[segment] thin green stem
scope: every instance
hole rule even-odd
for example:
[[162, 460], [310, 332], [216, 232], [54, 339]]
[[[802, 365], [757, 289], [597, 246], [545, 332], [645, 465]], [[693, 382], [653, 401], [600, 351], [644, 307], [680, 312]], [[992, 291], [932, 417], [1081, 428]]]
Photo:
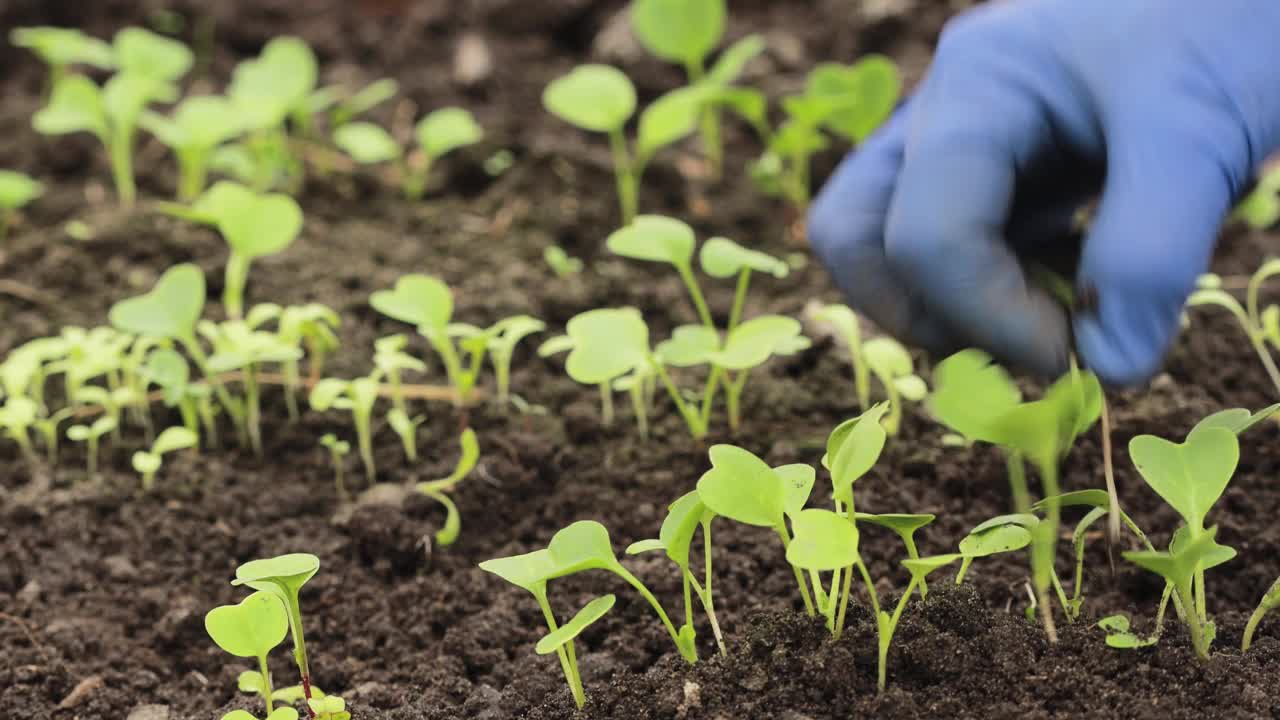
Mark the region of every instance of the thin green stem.
[[[629, 584], [648, 602], [658, 615], [679, 650], [680, 646], [679, 634], [662, 606], [642, 582], [622, 566], [618, 566], [612, 569]], [[696, 662], [696, 658], [685, 658], [691, 663]]]
[[294, 646], [294, 658], [303, 680], [304, 690], [308, 700], [311, 696], [309, 665], [307, 656], [305, 639], [300, 609], [298, 594], [296, 589], [286, 589], [287, 600], [286, 604], [289, 616]]
[[726, 396], [726, 406], [729, 424], [731, 431], [735, 432], [739, 429], [741, 422], [740, 402], [750, 370], [741, 370], [738, 375], [727, 383], [725, 388]]
[[685, 421], [694, 439], [700, 440], [706, 435], [707, 429], [700, 421], [700, 419], [684, 399], [662, 364], [651, 359], [651, 365], [655, 369], [673, 401], [676, 405], [680, 415]]
[[[97, 476], [98, 466], [99, 436], [95, 435], [90, 435], [87, 441], [87, 468], [89, 477]], [[26, 449], [28, 455], [32, 454], [28, 446]]]
[[273, 704], [273, 691], [271, 677], [267, 661], [267, 654], [258, 656], [261, 678], [262, 676], [262, 691], [266, 709], [266, 715], [271, 715], [274, 709]]
[[690, 573], [688, 578], [706, 613], [714, 634], [720, 654], [727, 657], [727, 651], [723, 640], [723, 636], [715, 612], [713, 598], [710, 592], [705, 590], [698, 584], [696, 579]]
[[120, 127], [112, 132], [108, 147], [113, 178], [120, 202], [126, 208], [132, 208], [136, 200], [136, 187], [134, 181], [132, 162], [133, 138], [133, 128]]
[[340, 499], [346, 499], [348, 495], [344, 480], [344, 467], [343, 456], [335, 450], [331, 448], [330, 452], [331, 460], [335, 475], [335, 487]]
[[701, 323], [710, 329], [715, 330], [715, 326], [704, 296], [689, 265], [683, 263], [675, 266], [690, 295]]
[[601, 402], [601, 418], [603, 426], [611, 426], [614, 420], [614, 410], [611, 384], [607, 381], [599, 384], [599, 390]]
[[247, 413], [247, 426], [251, 448], [255, 454], [261, 456], [263, 451], [260, 426], [260, 407], [259, 388], [256, 377], [256, 368], [254, 364], [250, 364], [245, 367], [244, 379]]
[[622, 129], [619, 128], [609, 133], [610, 146], [613, 157], [617, 189], [622, 217], [623, 226], [630, 225], [634, 220], [638, 211], [638, 180]]
[[242, 319], [243, 315], [244, 296], [251, 260], [232, 249], [228, 259], [224, 274], [223, 305], [228, 317], [235, 320]]
[[1185, 585], [1174, 588], [1184, 608], [1187, 612], [1184, 620], [1188, 626], [1197, 656], [1206, 661], [1209, 657], [1209, 653], [1205, 636], [1205, 632], [1201, 621], [1194, 609], [1194, 601], [1190, 587]]
[[1076, 615], [1073, 609], [1073, 604], [1069, 602], [1067, 595], [1055, 571], [1050, 573], [1051, 580], [1051, 584], [1066, 615], [1069, 622], [1074, 622]]
[[917, 583], [917, 578], [913, 576], [906, 590], [902, 595], [888, 623], [887, 631], [882, 627], [883, 623], [879, 620], [880, 614], [878, 610], [876, 613], [878, 620], [878, 691], [883, 692], [887, 684], [887, 656], [897, 625]]
[[[572, 656], [574, 642], [570, 641], [556, 650], [566, 681], [569, 685], [575, 702], [578, 708], [582, 708], [585, 703], [585, 695], [576, 666], [576, 658]], [[555, 617], [545, 597], [535, 594], [536, 598], [544, 616], [549, 632], [554, 632], [559, 628]]]
[[751, 273], [750, 267], [743, 267], [739, 274], [736, 286], [734, 299], [728, 323], [727, 332], [731, 333], [737, 326], [741, 319], [745, 304]]
[[713, 365], [708, 377], [703, 394], [700, 413], [699, 414], [701, 421], [702, 427], [709, 427], [711, 414], [713, 408], [715, 395], [717, 394], [724, 370], [721, 366]]
[[835, 640], [839, 640], [845, 625], [846, 615], [849, 599], [851, 594], [853, 570], [852, 566], [844, 568], [842, 585], [839, 594], [840, 597], [838, 614], [835, 620], [833, 632]]
[[376, 482], [376, 470], [374, 462], [371, 434], [371, 417], [365, 413], [356, 414], [355, 421], [359, 450], [368, 480], [371, 485]]
[[458, 391], [458, 397], [455, 404], [460, 405], [466, 402], [469, 388], [464, 388], [465, 379], [459, 357], [452, 341], [447, 335], [447, 331], [443, 328], [426, 333], [427, 339], [442, 359], [450, 384]]
[[[816, 616], [816, 611], [805, 579], [799, 568], [793, 565], [792, 566], [793, 571], [800, 590], [807, 614], [811, 617]], [[790, 539], [787, 531], [785, 525], [774, 528], [782, 542], [784, 551], [789, 547]]]
[[1243, 635], [1241, 648], [1242, 652], [1246, 652], [1250, 649], [1256, 630], [1267, 613], [1268, 609], [1265, 604], [1260, 604], [1251, 615], [1248, 621]]
[[881, 609], [874, 583], [871, 578], [865, 566], [861, 561], [855, 564], [858, 569], [865, 587], [866, 587], [872, 607], [873, 613], [878, 615]]
[[643, 386], [641, 382], [635, 382], [628, 391], [641, 439], [647, 439], [649, 435], [648, 415], [643, 390]]
[[1277, 367], [1269, 351], [1267, 349], [1260, 330], [1256, 332], [1248, 331], [1251, 343], [1255, 351], [1258, 355], [1270, 379], [1278, 393], [1280, 393], [1280, 371]]

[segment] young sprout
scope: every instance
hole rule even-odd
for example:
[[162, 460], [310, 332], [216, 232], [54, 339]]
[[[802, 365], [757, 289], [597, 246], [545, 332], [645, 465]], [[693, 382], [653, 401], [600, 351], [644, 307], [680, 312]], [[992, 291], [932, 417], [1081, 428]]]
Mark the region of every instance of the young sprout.
[[1268, 612], [1280, 606], [1280, 579], [1277, 579], [1264, 595], [1259, 604], [1250, 617], [1242, 638], [1242, 652], [1247, 652], [1251, 646], [1253, 638], [1259, 625]]
[[185, 427], [172, 427], [162, 431], [148, 451], [136, 451], [132, 457], [132, 466], [142, 477], [142, 487], [144, 492], [150, 491], [154, 484], [155, 477], [162, 464], [162, 456], [166, 453], [178, 450], [197, 447], [198, 437]]
[[344, 458], [350, 451], [350, 443], [339, 440], [333, 433], [327, 433], [320, 438], [320, 444], [328, 450], [335, 476], [335, 487], [340, 498], [348, 498], [348, 493], [344, 481]]
[[[747, 62], [764, 50], [765, 42], [758, 36], [749, 36], [725, 51], [708, 73], [706, 66], [707, 58], [721, 40], [725, 29], [727, 9], [725, 0], [633, 0], [630, 13], [632, 27], [641, 43], [657, 57], [685, 68], [690, 85], [708, 86], [720, 90], [728, 88], [736, 79]], [[710, 107], [702, 113], [700, 130], [703, 149], [714, 177], [719, 177], [723, 162], [719, 112], [718, 108]]]
[[460, 437], [461, 453], [453, 472], [447, 478], [417, 483], [418, 491], [442, 504], [446, 510], [446, 520], [444, 526], [435, 533], [435, 544], [445, 547], [454, 543], [459, 535], [461, 524], [460, 514], [455, 504], [447, 494], [471, 473], [479, 459], [479, 447], [474, 431], [467, 427]]
[[345, 701], [340, 697], [332, 695], [312, 698], [307, 701], [308, 708], [316, 720], [350, 720], [352, 714], [347, 711]]
[[75, 442], [87, 442], [87, 471], [90, 477], [96, 476], [98, 469], [99, 441], [101, 437], [116, 430], [117, 422], [114, 417], [107, 415], [98, 419], [88, 426], [79, 424], [70, 426], [66, 432], [67, 438]]
[[140, 119], [140, 125], [173, 151], [178, 163], [179, 175], [177, 194], [179, 202], [191, 203], [204, 191], [210, 161], [216, 149], [239, 135], [243, 130], [240, 124], [240, 113], [230, 100], [219, 96], [191, 96], [177, 106], [170, 118], [151, 112], [144, 112]]
[[545, 88], [542, 98], [544, 107], [559, 118], [583, 130], [607, 134], [612, 152], [623, 225], [629, 225], [637, 215], [640, 182], [647, 165], [658, 150], [693, 133], [709, 93], [700, 87], [680, 88], [661, 97], [642, 111], [634, 147], [629, 147], [624, 132], [625, 126], [634, 113], [637, 105], [635, 86], [622, 71], [607, 65], [588, 64], [576, 68], [568, 74], [553, 81]]
[[332, 139], [335, 145], [357, 163], [367, 165], [379, 164], [400, 160], [403, 153], [399, 143], [382, 127], [370, 122], [353, 122], [341, 126], [334, 131]]
[[425, 416], [421, 415], [410, 417], [403, 409], [393, 408], [387, 414], [387, 422], [400, 439], [407, 459], [411, 462], [417, 461], [417, 428], [426, 420]]
[[[563, 653], [585, 629], [608, 613], [613, 608], [617, 597], [611, 593], [593, 600], [585, 606], [568, 622], [541, 638], [535, 647], [535, 652], [540, 655], [555, 653]], [[570, 680], [571, 689], [580, 710], [585, 700], [580, 677], [574, 664], [574, 676]]]
[[[36, 421], [38, 417], [38, 404], [29, 398], [18, 396], [10, 396], [0, 408], [0, 428], [4, 429], [5, 433], [17, 443], [27, 458], [32, 459], [35, 455], [30, 438], [29, 429]], [[91, 458], [91, 469], [95, 458]]]
[[214, 411], [209, 385], [190, 385], [189, 367], [185, 359], [175, 351], [167, 349], [157, 349], [150, 354], [142, 373], [148, 382], [158, 385], [162, 390], [164, 404], [168, 407], [177, 408], [185, 428], [197, 437], [197, 449], [202, 425], [206, 445], [216, 447], [218, 438]]
[[214, 353], [208, 360], [208, 368], [216, 374], [237, 370], [241, 371], [245, 394], [243, 406], [243, 426], [247, 433], [250, 446], [257, 455], [262, 453], [261, 423], [260, 418], [261, 394], [257, 373], [263, 364], [284, 364], [299, 359], [302, 353], [299, 349], [284, 342], [276, 334], [254, 329], [247, 321], [231, 320], [218, 325], [206, 322], [200, 325], [201, 332], [213, 343]]
[[106, 42], [88, 35], [77, 29], [48, 26], [14, 28], [8, 36], [13, 45], [33, 51], [49, 68], [48, 89], [56, 86], [67, 74], [68, 68], [74, 65], [87, 65], [101, 69], [112, 69], [115, 61], [112, 47]]
[[300, 609], [299, 594], [302, 586], [315, 575], [319, 568], [319, 559], [314, 555], [302, 553], [293, 553], [269, 559], [255, 560], [239, 566], [236, 571], [236, 578], [231, 584], [236, 586], [245, 585], [255, 590], [269, 593], [282, 600], [287, 613], [294, 646], [294, 657], [301, 674], [304, 694], [307, 699], [312, 698], [311, 681]]
[[867, 341], [862, 348], [867, 367], [885, 389], [891, 411], [884, 420], [887, 433], [895, 436], [901, 424], [903, 400], [918, 402], [927, 397], [928, 389], [923, 379], [914, 373], [912, 360], [906, 348], [891, 337], [881, 336]]
[[12, 224], [17, 211], [44, 193], [44, 186], [28, 176], [22, 173], [4, 170], [0, 170], [0, 242], [4, 242], [7, 236], [8, 227]]
[[1261, 174], [1256, 187], [1235, 209], [1233, 215], [1247, 223], [1252, 228], [1258, 230], [1267, 230], [1280, 221], [1280, 166], [1272, 165]]
[[313, 387], [308, 400], [312, 408], [321, 412], [331, 409], [349, 410], [352, 414], [357, 433], [359, 451], [364, 465], [367, 479], [371, 483], [376, 482], [376, 472], [372, 444], [372, 413], [378, 394], [378, 382], [376, 373], [372, 376], [350, 380], [330, 378], [323, 379]]
[[309, 134], [311, 127], [310, 99], [317, 85], [318, 63], [311, 49], [300, 38], [284, 36], [271, 39], [256, 58], [242, 62], [235, 68], [228, 95], [240, 113], [243, 126], [249, 135], [242, 146], [237, 146], [237, 160], [252, 177], [252, 186], [258, 192], [264, 192], [282, 181], [293, 189], [298, 189], [303, 179], [303, 168], [292, 152], [285, 126], [286, 119], [292, 119], [299, 132], [304, 135]]
[[1202, 613], [1197, 609], [1194, 588], [1197, 582], [1202, 585], [1204, 571], [1232, 559], [1236, 555], [1233, 549], [1216, 543], [1217, 526], [1197, 533], [1183, 533], [1183, 541], [1179, 543], [1177, 535], [1168, 552], [1146, 550], [1124, 552], [1123, 557], [1138, 566], [1160, 575], [1173, 587], [1175, 595], [1184, 611], [1181, 616], [1188, 627], [1197, 656], [1208, 660], [1212, 632]]
[[[396, 320], [414, 325], [429, 342], [444, 363], [449, 382], [457, 394], [456, 403], [460, 405], [468, 402], [479, 375], [489, 338], [472, 326], [452, 323], [453, 301], [450, 289], [441, 280], [417, 273], [400, 277], [393, 289], [374, 292], [370, 298], [370, 305], [380, 313]], [[454, 338], [461, 338], [460, 347], [469, 354], [469, 363], [464, 367]]]
[[[308, 372], [314, 383], [321, 377], [327, 356], [340, 346], [340, 341], [334, 331], [341, 325], [341, 319], [335, 311], [319, 302], [282, 308], [278, 321], [277, 335], [285, 344], [295, 347], [304, 347], [309, 366]], [[299, 416], [297, 405], [296, 393], [301, 384], [300, 369], [298, 360], [284, 362], [286, 403], [291, 420]]]
[[497, 388], [495, 402], [502, 408], [511, 400], [510, 383], [511, 365], [516, 346], [527, 336], [544, 331], [547, 326], [541, 320], [525, 315], [519, 315], [500, 320], [489, 329], [490, 338], [488, 344], [491, 362], [494, 369]]
[[435, 162], [451, 151], [478, 143], [483, 139], [483, 130], [469, 111], [461, 108], [449, 107], [433, 111], [419, 121], [414, 128], [414, 135], [421, 157], [408, 158], [405, 168], [404, 189], [407, 198], [416, 201], [424, 195], [430, 171]]
[[426, 372], [426, 364], [405, 352], [409, 339], [401, 333], [381, 338], [375, 341], [374, 363], [377, 369], [388, 378], [394, 408], [407, 417], [408, 413], [400, 374], [406, 370], [417, 372]]
[[1234, 297], [1219, 287], [1216, 279], [1202, 278], [1198, 289], [1189, 296], [1186, 304], [1190, 307], [1215, 305], [1226, 309], [1237, 319], [1264, 367], [1276, 391], [1280, 394], [1280, 373], [1268, 347], [1280, 348], [1280, 306], [1273, 305], [1263, 308], [1260, 299], [1262, 285], [1268, 279], [1280, 273], [1280, 259], [1273, 258], [1263, 263], [1250, 278], [1246, 292], [1246, 300], [1243, 305]]
[[[63, 408], [49, 416], [37, 418], [32, 424], [42, 439], [45, 449], [47, 462], [52, 466], [56, 464], [59, 445], [59, 424], [73, 415], [72, 408]], [[5, 411], [0, 410], [0, 415]]]
[[583, 264], [581, 259], [569, 256], [565, 250], [557, 245], [552, 245], [545, 248], [543, 254], [544, 260], [558, 278], [564, 279], [582, 272]]
[[341, 127], [395, 96], [399, 91], [399, 85], [394, 79], [384, 78], [373, 82], [348, 97], [338, 98], [337, 91], [331, 88], [319, 90], [311, 96], [311, 109], [315, 112], [331, 106], [329, 117], [329, 125], [335, 129]]
[[303, 215], [296, 201], [286, 195], [274, 194], [259, 195], [239, 185], [223, 182], [215, 185], [206, 196], [217, 191], [213, 215], [217, 228], [231, 250], [225, 272], [223, 304], [229, 317], [235, 319], [242, 317], [245, 289], [252, 260], [281, 252], [294, 242], [302, 230]]
[[[1030, 462], [1038, 471], [1046, 499], [1059, 496], [1058, 480], [1059, 464], [1078, 436], [1096, 423], [1101, 411], [1102, 389], [1094, 374], [1073, 369], [1049, 387], [1040, 401], [1023, 402], [1021, 392], [1004, 371], [978, 350], [965, 350], [940, 362], [935, 371], [935, 389], [928, 399], [929, 410], [946, 426], [967, 438], [989, 442], [1005, 449], [1015, 512], [1026, 515], [1032, 506], [1025, 475], [1025, 462]], [[1034, 585], [1043, 625], [1051, 642], [1056, 641], [1056, 628], [1048, 593], [1057, 581], [1053, 564], [1060, 520], [1060, 507], [1050, 499], [1045, 519], [1032, 529], [1031, 561]]]
[[289, 615], [281, 597], [271, 592], [259, 591], [253, 593], [237, 604], [216, 607], [205, 616], [205, 627], [208, 634], [221, 649], [236, 657], [257, 659], [259, 667], [256, 690], [262, 695], [268, 717], [273, 717], [273, 701], [271, 676], [267, 660], [269, 653], [285, 639], [289, 629]]

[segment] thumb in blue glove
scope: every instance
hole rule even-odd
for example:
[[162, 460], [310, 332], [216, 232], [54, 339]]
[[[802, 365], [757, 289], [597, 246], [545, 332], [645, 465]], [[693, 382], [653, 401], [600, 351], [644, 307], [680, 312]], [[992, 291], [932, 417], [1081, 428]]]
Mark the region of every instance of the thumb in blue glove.
[[[987, 5], [952, 20], [941, 37], [933, 66], [916, 94], [877, 135], [844, 161], [812, 205], [808, 226], [812, 244], [852, 303], [893, 334], [940, 353], [976, 345], [1006, 362], [1046, 376], [1065, 371], [1073, 344], [1085, 364], [1112, 384], [1136, 384], [1156, 373], [1178, 327], [1179, 313], [1199, 274], [1206, 271], [1220, 224], [1269, 154], [1280, 147], [1280, 54], [1273, 36], [1280, 28], [1280, 5], [1244, 0], [1192, 4], [1152, 0], [1017, 0]], [[1081, 252], [1075, 284], [1095, 299], [1090, 310], [1072, 317], [1023, 271], [1026, 262], [1061, 255], [1076, 209], [1101, 190], [1101, 202]]]

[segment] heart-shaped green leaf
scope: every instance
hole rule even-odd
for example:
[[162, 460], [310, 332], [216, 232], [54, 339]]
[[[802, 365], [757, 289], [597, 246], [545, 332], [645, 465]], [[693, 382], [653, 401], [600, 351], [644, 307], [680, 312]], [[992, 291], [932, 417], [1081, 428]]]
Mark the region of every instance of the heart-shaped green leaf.
[[1239, 460], [1239, 444], [1235, 433], [1225, 428], [1213, 427], [1194, 432], [1184, 443], [1173, 443], [1158, 437], [1147, 435], [1132, 438], [1129, 447], [1130, 455], [1143, 478], [1152, 489], [1177, 511], [1194, 531], [1202, 530], [1205, 518], [1230, 481]]
[[545, 109], [565, 121], [585, 130], [604, 133], [621, 130], [636, 108], [636, 91], [631, 81], [622, 71], [607, 65], [588, 64], [576, 68], [568, 74], [551, 82], [544, 91], [542, 98]]
[[455, 149], [479, 143], [483, 136], [483, 130], [470, 112], [461, 108], [451, 107], [437, 110], [430, 113], [415, 126], [415, 137], [419, 145], [430, 158], [438, 158]]
[[880, 421], [889, 406], [885, 403], [880, 403], [861, 415], [842, 435], [840, 445], [831, 463], [833, 499], [847, 504], [852, 502], [852, 485], [873, 467], [882, 452], [887, 435]]
[[453, 302], [451, 291], [445, 283], [433, 277], [420, 274], [413, 274], [400, 277], [393, 290], [380, 290], [371, 295], [370, 304], [375, 310], [393, 319], [435, 331], [442, 331], [447, 327], [452, 316]]
[[568, 322], [566, 330], [573, 343], [572, 350], [566, 361], [566, 373], [577, 382], [594, 385], [610, 381], [647, 364], [649, 359], [648, 328], [639, 312], [633, 308], [593, 310], [577, 315]]
[[996, 433], [995, 422], [1021, 403], [1021, 393], [1003, 369], [993, 363], [988, 355], [976, 350], [964, 350], [945, 359], [938, 364], [934, 372], [933, 392], [926, 401], [930, 412], [949, 428], [971, 440], [997, 442], [1002, 438]]
[[711, 355], [710, 359], [715, 364], [730, 370], [747, 370], [761, 365], [782, 348], [788, 347], [801, 333], [801, 324], [793, 318], [777, 315], [766, 315], [753, 318], [740, 324], [729, 333], [722, 350]]
[[792, 518], [794, 537], [786, 551], [787, 561], [794, 566], [807, 570], [828, 571], [853, 565], [860, 561], [858, 550], [858, 532], [855, 525], [846, 518], [831, 511], [818, 509], [806, 509]]
[[572, 619], [554, 631], [540, 639], [535, 648], [535, 652], [541, 655], [550, 654], [579, 636], [586, 628], [601, 618], [611, 610], [616, 601], [615, 595], [610, 594], [594, 599], [582, 608]]
[[764, 527], [780, 527], [784, 522], [787, 492], [782, 478], [762, 460], [748, 451], [735, 446], [720, 444], [711, 447], [709, 453], [713, 467], [700, 478], [697, 485], [698, 494], [706, 506], [717, 514], [745, 524]]
[[269, 592], [255, 592], [236, 605], [221, 606], [213, 609], [205, 616], [205, 627], [211, 638], [225, 651], [237, 657], [250, 658], [263, 657], [284, 640], [289, 628], [288, 616], [284, 604], [278, 596]]
[[120, 71], [139, 73], [170, 81], [179, 79], [189, 71], [194, 61], [194, 54], [182, 43], [139, 27], [128, 27], [119, 31], [114, 37], [113, 44], [115, 63]]
[[118, 302], [109, 310], [109, 320], [116, 329], [136, 335], [159, 338], [188, 339], [194, 337], [196, 325], [203, 311], [206, 293], [204, 274], [196, 264], [184, 263], [168, 269], [157, 281], [152, 290], [145, 294]]
[[551, 578], [561, 577], [590, 569], [610, 569], [618, 565], [607, 530], [600, 522], [585, 520], [575, 522], [555, 534], [547, 548], [555, 568]]
[[400, 157], [402, 153], [401, 147], [391, 135], [379, 125], [367, 122], [352, 122], [339, 127], [333, 134], [334, 144], [359, 164], [374, 164], [392, 161]]
[[140, 124], [169, 147], [179, 149], [187, 148], [209, 150], [233, 138], [242, 131], [239, 113], [231, 102], [221, 96], [192, 96], [185, 99], [175, 110], [171, 118], [150, 114], [144, 115]]
[[775, 467], [774, 471], [782, 481], [785, 490], [784, 507], [787, 516], [793, 518], [802, 511], [810, 496], [816, 480], [816, 472], [812, 466], [805, 464], [790, 464], [782, 466]]
[[690, 367], [709, 363], [712, 356], [720, 350], [720, 334], [714, 329], [701, 324], [677, 326], [673, 331], [671, 338], [659, 343], [654, 352], [664, 365], [674, 367]]
[[301, 209], [293, 198], [282, 194], [268, 194], [254, 197], [250, 203], [219, 216], [217, 222], [218, 229], [233, 251], [247, 258], [254, 258], [277, 253], [288, 247], [301, 232], [303, 221]]
[[727, 11], [725, 0], [634, 0], [630, 13], [632, 27], [637, 37], [648, 50], [663, 60], [685, 66], [701, 67], [704, 59], [719, 42], [725, 27]]
[[767, 273], [779, 278], [785, 278], [789, 273], [789, 268], [785, 262], [765, 253], [748, 249], [729, 239], [721, 237], [713, 237], [704, 243], [699, 252], [699, 261], [704, 272], [714, 277], [721, 278], [733, 277], [745, 269]]
[[640, 215], [629, 225], [612, 233], [606, 240], [607, 247], [615, 254], [632, 259], [668, 263], [679, 268], [689, 267], [693, 256], [696, 239], [694, 231], [689, 225], [677, 219], [655, 215]]
[[862, 142], [889, 117], [897, 103], [901, 92], [901, 79], [895, 64], [887, 57], [872, 54], [864, 57], [852, 66], [846, 67], [831, 63], [821, 64], [812, 71], [808, 79], [807, 94], [836, 100], [840, 108], [826, 117], [826, 125], [834, 132], [854, 142]]
[[238, 567], [233, 585], [246, 585], [260, 591], [270, 592], [284, 599], [295, 597], [302, 586], [315, 575], [319, 568], [320, 562], [315, 555], [304, 553], [292, 553], [271, 558], [251, 561]]

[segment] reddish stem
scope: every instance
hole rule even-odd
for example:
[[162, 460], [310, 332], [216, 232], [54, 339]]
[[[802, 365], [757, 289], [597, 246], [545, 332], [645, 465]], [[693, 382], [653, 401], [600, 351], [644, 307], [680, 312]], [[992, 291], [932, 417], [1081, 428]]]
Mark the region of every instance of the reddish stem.
[[305, 698], [307, 701], [306, 706], [308, 717], [314, 719], [316, 715], [310, 704], [312, 697], [311, 681], [309, 673], [302, 676], [302, 685]]

